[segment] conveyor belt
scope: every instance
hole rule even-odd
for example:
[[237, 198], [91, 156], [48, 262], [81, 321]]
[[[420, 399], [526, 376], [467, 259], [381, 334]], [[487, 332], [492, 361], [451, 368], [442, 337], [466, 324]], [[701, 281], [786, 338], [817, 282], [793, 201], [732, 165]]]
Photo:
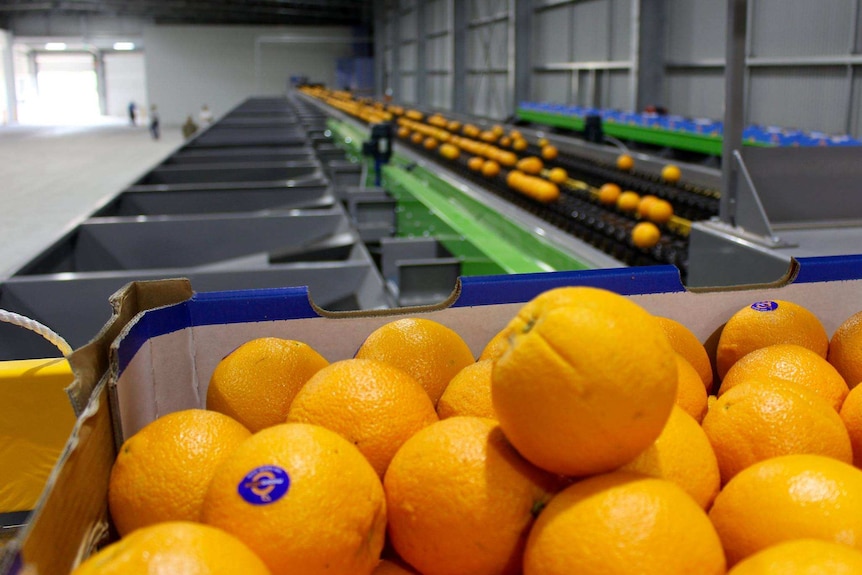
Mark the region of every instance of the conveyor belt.
[[[656, 246], [648, 250], [637, 248], [630, 242], [631, 231], [638, 220], [620, 213], [609, 210], [564, 188], [560, 200], [550, 204], [542, 204], [508, 188], [505, 183], [505, 171], [492, 180], [468, 169], [465, 156], [456, 161], [444, 163], [447, 169], [538, 217], [610, 255], [624, 264], [632, 266], [652, 265], [669, 263], [677, 266], [683, 273], [687, 264], [687, 243], [684, 237], [673, 234], [664, 234]], [[422, 146], [402, 143], [410, 146], [413, 151], [435, 161], [440, 159], [436, 152], [427, 150]]]
[[[688, 232], [693, 221], [707, 220], [718, 214], [719, 196], [718, 191], [691, 183], [677, 183], [665, 181], [653, 174], [621, 170], [614, 165], [566, 153], [544, 163], [543, 177], [547, 177], [549, 169], [557, 167], [565, 169], [569, 179], [560, 185], [560, 197], [548, 203], [541, 203], [511, 189], [507, 184], [506, 176], [514, 166], [503, 166], [498, 176], [491, 179], [467, 168], [468, 155], [463, 150], [457, 160], [446, 160], [433, 148], [426, 148], [424, 140], [414, 141], [409, 138], [399, 138], [399, 144], [469, 181], [589, 244], [627, 265], [674, 264], [685, 277], [687, 266]], [[327, 104], [365, 124], [394, 120], [400, 125], [432, 137], [436, 129], [441, 142], [456, 134], [464, 142], [463, 134], [476, 142], [480, 137], [455, 128], [439, 131], [449, 127], [438, 118], [429, 118], [419, 111], [369, 101], [354, 102], [345, 94], [328, 93], [315, 95]], [[623, 211], [600, 203], [597, 197], [598, 188], [609, 182], [619, 185], [621, 189], [634, 191], [640, 196], [654, 196], [671, 203], [675, 214], [668, 223], [660, 224], [661, 237], [653, 247], [645, 248], [636, 246], [632, 240], [632, 230], [642, 220], [636, 213]], [[542, 147], [531, 141], [528, 146], [517, 151], [518, 158], [541, 157]], [[512, 151], [514, 147], [482, 138], [486, 142], [492, 142], [497, 150]], [[462, 129], [466, 118], [459, 118]], [[512, 132], [508, 125], [503, 129]]]

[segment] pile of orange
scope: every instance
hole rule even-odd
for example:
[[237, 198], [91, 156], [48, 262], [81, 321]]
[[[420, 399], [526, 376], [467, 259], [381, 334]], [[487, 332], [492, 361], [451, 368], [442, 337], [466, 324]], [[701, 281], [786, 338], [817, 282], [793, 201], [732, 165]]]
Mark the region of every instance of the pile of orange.
[[79, 573], [144, 573], [157, 558], [204, 572], [288, 573], [465, 575], [482, 574], [761, 574], [805, 572], [862, 573], [862, 351], [862, 313], [852, 316], [830, 338], [814, 313], [794, 303], [780, 300], [755, 302], [727, 318], [712, 354], [682, 321], [653, 315], [630, 299], [595, 287], [568, 287], [549, 290], [523, 305], [506, 326], [475, 351], [446, 324], [416, 316], [389, 321], [369, 334], [353, 358], [325, 358], [302, 342], [267, 337], [249, 341], [220, 361], [209, 383], [206, 408], [177, 411], [155, 420], [125, 441], [116, 460], [110, 482], [109, 510], [121, 539], [81, 565]]

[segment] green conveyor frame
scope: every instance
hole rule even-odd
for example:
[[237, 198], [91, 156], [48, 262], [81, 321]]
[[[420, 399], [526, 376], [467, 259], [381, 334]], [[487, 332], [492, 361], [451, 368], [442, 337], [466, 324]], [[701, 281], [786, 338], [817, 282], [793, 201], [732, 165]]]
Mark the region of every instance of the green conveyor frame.
[[[722, 152], [723, 138], [717, 135], [704, 135], [669, 131], [664, 129], [623, 124], [611, 121], [603, 121], [602, 125], [604, 133], [619, 139], [688, 151], [714, 156], [721, 156]], [[519, 119], [542, 125], [582, 132], [585, 127], [585, 121], [583, 117], [541, 112], [519, 108], [515, 114]], [[744, 146], [765, 147], [770, 147], [766, 144], [745, 141]]]
[[[432, 172], [396, 152], [388, 165], [383, 168], [383, 186], [397, 201], [397, 235], [401, 237], [433, 237], [453, 255], [461, 260], [461, 272], [464, 276], [539, 272], [588, 269], [592, 267], [489, 207]], [[327, 127], [346, 144], [349, 153], [357, 160], [372, 163], [361, 154], [362, 141], [368, 137], [363, 130], [347, 122], [329, 118]]]

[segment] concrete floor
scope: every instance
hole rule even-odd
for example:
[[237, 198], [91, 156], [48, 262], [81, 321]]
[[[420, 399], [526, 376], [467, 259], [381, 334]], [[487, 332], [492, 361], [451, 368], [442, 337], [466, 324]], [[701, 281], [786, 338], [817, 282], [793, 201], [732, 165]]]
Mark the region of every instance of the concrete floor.
[[9, 277], [19, 268], [80, 223], [100, 205], [114, 196], [169, 155], [183, 143], [179, 128], [165, 128], [159, 141], [152, 140], [146, 127], [133, 127], [122, 121], [106, 120], [96, 125], [80, 126], [0, 126], [0, 248], [0, 281]]

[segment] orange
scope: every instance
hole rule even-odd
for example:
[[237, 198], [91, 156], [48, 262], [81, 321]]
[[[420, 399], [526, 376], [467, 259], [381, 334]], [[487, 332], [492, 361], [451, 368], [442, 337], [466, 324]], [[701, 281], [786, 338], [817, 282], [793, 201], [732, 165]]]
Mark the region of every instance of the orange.
[[547, 138], [542, 137], [537, 140], [537, 145], [541, 148], [546, 146], [550, 144]]
[[468, 159], [468, 168], [473, 171], [481, 171], [485, 161], [482, 157], [475, 156]]
[[197, 409], [190, 409], [165, 415], [147, 425], [124, 442], [112, 467], [109, 483], [108, 504], [113, 521], [120, 535], [125, 535], [138, 528], [165, 521], [198, 521], [206, 489], [218, 465], [227, 458], [236, 447], [251, 435], [245, 427], [227, 416], [214, 412]]
[[524, 151], [528, 147], [528, 143], [525, 139], [521, 138], [513, 138], [512, 144], [512, 148], [516, 151]]
[[672, 482], [629, 472], [619, 471], [588, 478], [570, 486], [555, 496], [539, 516], [529, 536], [524, 559], [524, 575], [550, 575], [567, 574], [590, 575], [681, 575], [685, 574], [720, 575], [725, 574], [725, 560], [718, 536], [703, 509], [684, 491]]
[[509, 330], [505, 328], [494, 335], [484, 347], [477, 361], [482, 361], [490, 359], [495, 359], [501, 355], [508, 345], [507, 341], [510, 335]]
[[618, 296], [610, 291], [588, 287], [562, 287], [548, 290], [535, 297], [521, 307], [515, 317], [511, 319], [507, 325], [491, 339], [480, 354], [480, 360], [499, 358], [510, 345], [510, 340], [515, 333], [524, 331], [529, 326], [535, 323], [539, 316], [551, 309], [565, 305], [572, 304], [582, 305], [590, 307], [600, 307], [606, 304], [611, 306]]
[[562, 184], [566, 182], [568, 178], [568, 175], [565, 169], [559, 167], [555, 167], [550, 170], [548, 174], [548, 179], [552, 182], [558, 184]]
[[456, 146], [450, 143], [445, 143], [439, 147], [438, 151], [440, 155], [449, 160], [455, 160], [459, 157], [460, 153], [460, 149]]
[[452, 417], [431, 425], [407, 440], [392, 461], [384, 480], [388, 510], [390, 540], [398, 555], [425, 575], [449, 575], [520, 574], [523, 546], [535, 516], [561, 485], [561, 480], [530, 465], [510, 445], [496, 421], [490, 419], [471, 417]]
[[551, 145], [546, 145], [541, 148], [541, 154], [543, 159], [550, 161], [556, 159], [558, 156], [558, 150], [555, 146]]
[[498, 162], [502, 165], [510, 168], [515, 166], [517, 162], [518, 156], [511, 152], [502, 152], [497, 155]]
[[706, 415], [707, 409], [707, 394], [704, 388], [700, 377], [692, 365], [677, 352], [676, 357], [677, 362], [678, 384], [676, 400], [676, 405], [681, 408], [700, 423]]
[[796, 539], [770, 546], [750, 556], [736, 565], [727, 575], [857, 575], [862, 573], [862, 553], [846, 545], [814, 539]]
[[719, 388], [719, 395], [741, 383], [755, 379], [761, 381], [776, 381], [799, 384], [824, 398], [837, 412], [840, 408], [849, 391], [846, 383], [837, 370], [822, 357], [810, 349], [794, 344], [777, 344], [755, 350], [739, 359], [728, 371]]
[[287, 423], [262, 430], [243, 442], [217, 470], [206, 494], [202, 515], [202, 522], [221, 528], [242, 540], [264, 561], [273, 573], [368, 575], [373, 571], [379, 560], [384, 541], [386, 522], [385, 496], [376, 472], [356, 447], [334, 432], [317, 425], [297, 423]]
[[711, 362], [706, 350], [694, 333], [683, 324], [673, 319], [662, 317], [656, 317], [665, 334], [674, 350], [681, 355], [695, 368], [702, 380], [707, 391], [712, 390], [713, 374]]
[[659, 199], [659, 198], [653, 195], [649, 194], [642, 196], [638, 205], [637, 212], [638, 216], [642, 218], [648, 218], [649, 210], [653, 203]]
[[813, 538], [862, 548], [862, 471], [835, 459], [818, 455], [798, 454], [773, 458], [760, 462], [741, 472], [722, 489], [710, 510], [709, 515], [722, 541], [730, 566], [774, 544], [799, 538]]
[[544, 165], [541, 159], [535, 156], [531, 156], [522, 159], [516, 163], [516, 169], [530, 175], [538, 175], [544, 167]]
[[832, 457], [848, 463], [852, 462], [852, 450], [848, 433], [836, 411], [822, 398], [801, 386], [789, 383], [752, 380], [728, 391], [719, 397], [702, 422], [703, 427], [712, 444], [718, 459], [723, 484], [747, 467], [769, 458], [789, 454], [817, 454]]
[[372, 575], [418, 575], [416, 572], [399, 562], [392, 560], [382, 559], [373, 572]]
[[668, 164], [662, 169], [661, 174], [662, 179], [666, 181], [671, 183], [675, 183], [679, 181], [681, 177], [681, 171], [678, 166], [672, 164]]
[[838, 370], [851, 390], [862, 381], [862, 310], [844, 321], [833, 334], [828, 349], [828, 361]]
[[462, 128], [462, 133], [466, 136], [470, 138], [477, 138], [481, 131], [477, 126], [470, 124], [465, 124]]
[[425, 389], [435, 406], [450, 380], [462, 369], [475, 361], [471, 351], [462, 338], [453, 330], [436, 321], [420, 318], [404, 318], [392, 321], [376, 329], [368, 336], [355, 355], [358, 359], [374, 359], [388, 363], [405, 371], [416, 379]]
[[825, 330], [817, 317], [807, 309], [792, 302], [780, 300], [766, 300], [753, 303], [736, 312], [727, 322], [721, 332], [716, 352], [716, 364], [718, 376], [723, 379], [732, 365], [747, 354], [757, 349], [779, 343], [792, 343], [808, 348], [825, 358], [829, 343]]
[[[658, 437], [669, 416], [676, 397], [677, 379], [675, 354], [655, 319], [640, 306], [620, 295], [589, 288], [570, 288], [566, 291], [537, 297], [515, 318], [510, 345], [496, 361], [492, 374], [492, 400], [501, 425], [509, 439], [522, 455], [538, 466], [556, 473], [578, 476], [612, 470], [632, 460]], [[567, 299], [571, 301], [558, 307], [550, 303]]]
[[632, 239], [632, 243], [637, 247], [643, 249], [648, 249], [653, 247], [657, 244], [661, 237], [661, 233], [657, 226], [650, 222], [638, 222], [633, 228], [631, 233]]
[[468, 366], [461, 370], [450, 382], [437, 404], [437, 413], [440, 419], [456, 416], [472, 416], [496, 419], [491, 398], [491, 377], [493, 364], [492, 360], [482, 360]]
[[651, 221], [657, 224], [665, 224], [672, 218], [674, 211], [671, 203], [662, 199], [657, 199], [650, 203], [647, 212], [647, 218]]
[[500, 166], [497, 162], [492, 160], [484, 161], [481, 171], [483, 176], [489, 178], [493, 178], [500, 174]]
[[221, 360], [212, 374], [207, 392], [206, 408], [231, 416], [254, 432], [269, 426], [283, 423], [294, 396], [310, 377], [329, 363], [307, 344], [298, 341], [267, 337], [255, 339], [245, 343]]
[[709, 395], [707, 398], [707, 407], [708, 411], [712, 409], [714, 406], [717, 400], [717, 396], [713, 395]]
[[429, 137], [425, 138], [423, 142], [423, 147], [428, 150], [432, 150], [436, 149], [439, 143], [437, 139], [429, 136]]
[[539, 177], [527, 175], [517, 170], [512, 170], [507, 176], [506, 181], [508, 186], [529, 197], [542, 203], [549, 203], [557, 200], [560, 196], [560, 192], [557, 185]]
[[480, 140], [490, 143], [496, 142], [499, 137], [496, 133], [490, 130], [487, 130], [480, 133]]
[[668, 480], [678, 485], [684, 490], [704, 509], [708, 509], [719, 491], [721, 485], [717, 460], [712, 447], [705, 433], [697, 421], [679, 407], [675, 407], [663, 431], [653, 444], [634, 459], [619, 469]]
[[628, 171], [634, 168], [634, 159], [629, 154], [623, 154], [617, 157], [616, 166], [621, 170]]
[[86, 560], [73, 571], [73, 575], [148, 575], [160, 573], [179, 573], [193, 575], [231, 575], [238, 572], [247, 575], [269, 575], [270, 571], [259, 557], [237, 538], [219, 529], [193, 522], [178, 521], [161, 523], [139, 529], [118, 541], [104, 548]]
[[288, 413], [287, 421], [320, 425], [338, 433], [358, 447], [381, 478], [398, 448], [417, 431], [438, 420], [434, 407], [424, 389], [412, 376], [393, 366], [376, 360], [349, 359], [333, 363], [315, 374], [298, 393]]
[[621, 189], [617, 184], [611, 183], [606, 183], [599, 188], [598, 198], [601, 203], [607, 205], [615, 205], [622, 191]]
[[849, 434], [854, 455], [854, 463], [857, 467], [862, 468], [862, 386], [857, 386], [847, 396], [840, 410], [839, 414]]
[[632, 212], [636, 210], [641, 198], [636, 192], [630, 191], [624, 191], [618, 196], [616, 203], [617, 208], [626, 212]]
[[424, 136], [420, 133], [415, 131], [411, 137], [411, 141], [415, 144], [420, 144], [424, 141]]

